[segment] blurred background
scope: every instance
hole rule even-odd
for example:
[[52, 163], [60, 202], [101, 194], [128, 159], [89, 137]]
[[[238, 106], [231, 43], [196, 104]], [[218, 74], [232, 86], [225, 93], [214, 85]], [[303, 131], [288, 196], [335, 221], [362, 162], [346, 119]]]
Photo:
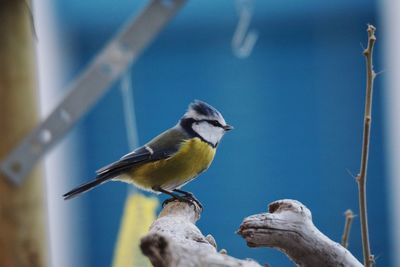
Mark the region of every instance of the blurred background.
[[[162, 131], [174, 125], [193, 99], [203, 100], [218, 108], [235, 130], [226, 135], [210, 169], [183, 189], [194, 192], [206, 207], [198, 224], [204, 234], [212, 233], [220, 248], [225, 248], [230, 255], [241, 258], [253, 258], [262, 264], [267, 263], [273, 266], [294, 266], [283, 254], [270, 248], [252, 249], [247, 247], [244, 240], [235, 233], [244, 217], [267, 210], [267, 204], [277, 199], [290, 198], [303, 202], [312, 212], [315, 225], [331, 239], [340, 242], [344, 224], [344, 211], [349, 208], [358, 213], [357, 185], [353, 177], [359, 170], [365, 90], [365, 67], [362, 52], [367, 40], [366, 25], [371, 22], [378, 28], [375, 61], [376, 72], [384, 71], [375, 81], [372, 134], [368, 180], [368, 200], [371, 248], [376, 257], [376, 266], [400, 266], [398, 241], [399, 203], [396, 199], [396, 147], [399, 143], [393, 110], [398, 109], [400, 98], [394, 97], [396, 63], [385, 53], [394, 52], [396, 37], [387, 37], [395, 24], [393, 1], [354, 0], [320, 1], [315, 0], [297, 1], [254, 1], [250, 30], [258, 31], [258, 38], [249, 56], [241, 59], [232, 52], [231, 43], [239, 18], [234, 0], [207, 1], [190, 0], [147, 49], [134, 66], [129, 69], [139, 145], [143, 144]], [[126, 199], [130, 192], [124, 183], [108, 183], [76, 199], [65, 202], [60, 195], [93, 177], [95, 170], [129, 152], [121, 86], [118, 81], [54, 149], [46, 157], [47, 196], [48, 200], [51, 266], [91, 266], [102, 267], [111, 266]], [[79, 0], [59, 1], [41, 0], [33, 1], [37, 38], [37, 50], [39, 66], [41, 112], [44, 119], [68, 91], [67, 87], [101, 50], [127, 20], [133, 17], [148, 1], [131, 1]], [[352, 228], [349, 250], [361, 261], [362, 255], [359, 220], [357, 216]]]

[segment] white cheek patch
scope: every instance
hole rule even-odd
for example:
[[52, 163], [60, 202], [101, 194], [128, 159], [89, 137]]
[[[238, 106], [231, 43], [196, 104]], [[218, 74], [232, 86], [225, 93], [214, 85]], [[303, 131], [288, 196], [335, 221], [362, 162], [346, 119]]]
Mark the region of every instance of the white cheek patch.
[[193, 123], [192, 127], [194, 131], [200, 135], [203, 139], [212, 144], [215, 146], [220, 141], [224, 134], [224, 130], [222, 128], [211, 125], [209, 123], [205, 122], [201, 122], [199, 123]]

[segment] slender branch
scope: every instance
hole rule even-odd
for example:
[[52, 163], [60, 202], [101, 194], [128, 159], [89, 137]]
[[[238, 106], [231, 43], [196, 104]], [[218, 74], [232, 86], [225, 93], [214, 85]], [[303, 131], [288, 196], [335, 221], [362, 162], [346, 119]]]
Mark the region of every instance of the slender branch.
[[341, 243], [343, 247], [347, 248], [349, 243], [348, 242], [349, 237], [352, 223], [355, 216], [352, 210], [348, 209], [345, 213], [345, 224], [344, 231], [342, 237], [342, 241]]
[[368, 160], [370, 137], [371, 122], [372, 118], [371, 116], [373, 89], [373, 82], [376, 75], [373, 69], [373, 64], [372, 62], [374, 45], [376, 40], [375, 33], [376, 28], [372, 25], [368, 25], [368, 47], [363, 51], [366, 61], [367, 82], [366, 87], [366, 95], [365, 106], [364, 123], [363, 136], [360, 171], [357, 177], [359, 197], [359, 203], [361, 227], [364, 261], [364, 266], [369, 267], [374, 263], [374, 257], [371, 253], [370, 249], [367, 213], [366, 186], [366, 182]]
[[311, 213], [309, 209], [301, 203], [295, 200], [287, 199], [275, 201], [269, 205], [269, 212], [250, 216], [244, 219], [237, 233], [246, 239], [248, 246], [253, 247], [272, 247], [283, 252], [299, 267], [335, 267], [339, 266], [354, 267], [362, 267], [362, 264], [344, 247], [330, 239], [318, 230], [313, 223]]

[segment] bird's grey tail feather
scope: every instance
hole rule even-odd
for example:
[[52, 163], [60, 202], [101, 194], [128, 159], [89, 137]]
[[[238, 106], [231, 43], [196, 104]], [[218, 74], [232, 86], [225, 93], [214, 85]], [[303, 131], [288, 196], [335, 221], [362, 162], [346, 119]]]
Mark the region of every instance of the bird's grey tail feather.
[[96, 179], [81, 185], [68, 192], [63, 195], [65, 201], [66, 200], [67, 200], [75, 197], [90, 190], [103, 183], [112, 178], [108, 175], [105, 176], [96, 178]]

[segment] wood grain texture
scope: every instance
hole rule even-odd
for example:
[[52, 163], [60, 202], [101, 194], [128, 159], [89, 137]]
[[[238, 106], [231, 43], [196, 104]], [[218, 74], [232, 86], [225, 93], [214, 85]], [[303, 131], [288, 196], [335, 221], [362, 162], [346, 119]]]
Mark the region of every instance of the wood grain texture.
[[363, 266], [348, 250], [338, 243], [334, 242], [318, 230], [313, 224], [310, 210], [301, 203], [295, 200], [286, 199], [276, 201], [270, 204], [268, 213], [263, 213], [247, 217], [242, 223], [238, 232], [247, 242], [250, 247], [271, 247], [279, 250], [286, 254], [297, 266], [308, 267], [318, 267], [322, 266], [327, 267], [359, 267]]
[[185, 202], [174, 201], [167, 204], [160, 213], [158, 218], [152, 225], [149, 232], [141, 241], [141, 248], [143, 253], [148, 257], [154, 266], [159, 267], [194, 267], [223, 266], [259, 267], [262, 266], [251, 260], [240, 260], [227, 255], [223, 252], [218, 252], [216, 243], [210, 234], [206, 238], [196, 226], [195, 223], [200, 217], [200, 211], [199, 207], [191, 205]]
[[[0, 148], [0, 159], [3, 159], [12, 148], [34, 127], [38, 120], [36, 87], [35, 62], [32, 27], [27, 3], [22, 0], [2, 0], [0, 7], [0, 33], [2, 37], [0, 44], [0, 125], [1, 129]], [[41, 267], [46, 266], [47, 257], [46, 253], [45, 214], [43, 195], [42, 176], [39, 170], [35, 170], [20, 187], [16, 187], [0, 174], [0, 266], [11, 267]]]

